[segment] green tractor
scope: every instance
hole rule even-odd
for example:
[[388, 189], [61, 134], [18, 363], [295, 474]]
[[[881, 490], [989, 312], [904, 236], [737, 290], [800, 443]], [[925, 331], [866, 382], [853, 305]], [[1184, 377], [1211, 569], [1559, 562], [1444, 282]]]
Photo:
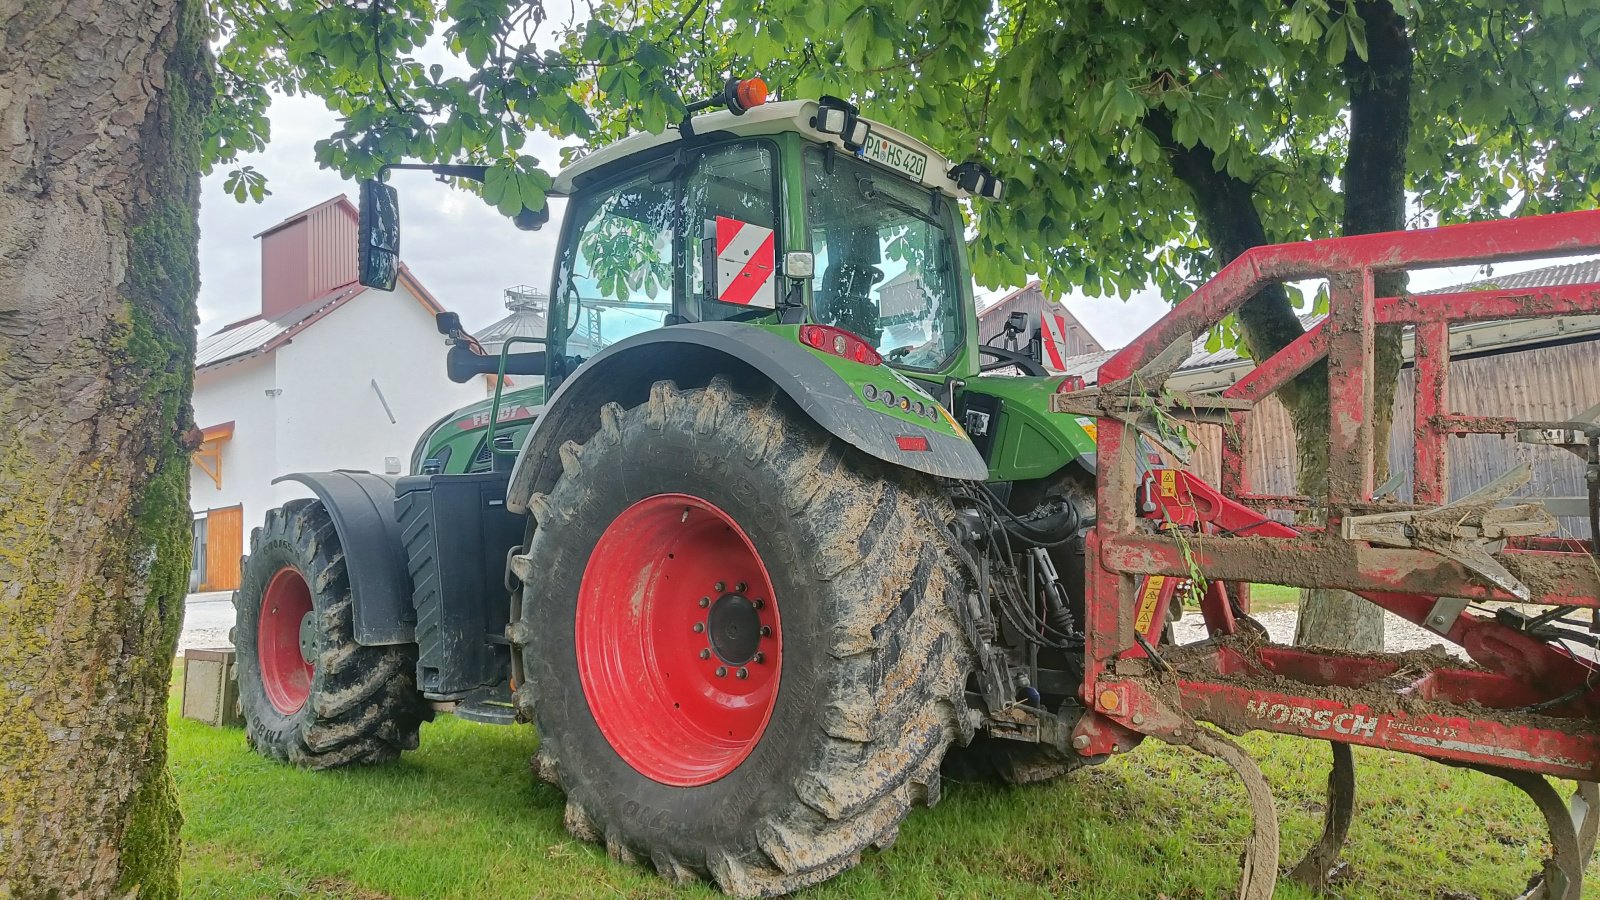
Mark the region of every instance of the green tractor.
[[[239, 690], [254, 749], [308, 768], [381, 763], [417, 746], [420, 722], [442, 711], [482, 721], [537, 724], [537, 773], [566, 792], [568, 830], [678, 882], [708, 879], [734, 895], [782, 894], [849, 869], [867, 848], [888, 846], [911, 807], [939, 799], [941, 768], [1012, 782], [1043, 781], [1091, 761], [1070, 746], [1081, 705], [1083, 537], [1094, 517], [1092, 420], [1049, 412], [1051, 394], [1080, 384], [1048, 373], [1031, 353], [980, 345], [959, 204], [971, 196], [999, 200], [1000, 184], [979, 164], [958, 164], [835, 98], [765, 103], [750, 82], [730, 82], [715, 105], [662, 134], [637, 134], [584, 157], [558, 175], [552, 193], [569, 198], [552, 283], [548, 336], [487, 356], [446, 316], [452, 377], [535, 373], [543, 384], [449, 416], [423, 436], [405, 478], [343, 471], [291, 475], [316, 495], [272, 511], [252, 536], [236, 601]], [[399, 224], [393, 188], [377, 181], [362, 185], [361, 279], [382, 288], [393, 276]], [[471, 167], [421, 167], [456, 176]]]

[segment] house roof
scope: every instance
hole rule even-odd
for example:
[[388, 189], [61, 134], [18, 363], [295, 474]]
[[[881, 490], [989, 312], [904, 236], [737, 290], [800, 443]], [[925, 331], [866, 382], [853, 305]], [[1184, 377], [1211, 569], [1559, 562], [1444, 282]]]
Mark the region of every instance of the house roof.
[[[268, 353], [290, 340], [293, 336], [339, 307], [366, 292], [366, 288], [353, 281], [331, 289], [322, 295], [293, 309], [270, 318], [257, 314], [227, 325], [218, 331], [199, 340], [196, 355], [196, 371], [203, 371]], [[343, 193], [289, 216], [254, 236], [259, 239], [297, 223], [325, 208], [336, 207], [353, 220], [360, 218], [357, 209]], [[446, 310], [402, 261], [399, 265], [399, 281], [430, 314], [436, 315]]]
[[[1471, 350], [1476, 352], [1548, 339], [1600, 332], [1600, 316], [1566, 316], [1551, 325], [1539, 325], [1540, 320], [1516, 320], [1530, 326], [1517, 329], [1502, 321], [1459, 323], [1450, 328], [1452, 350]], [[1592, 260], [1541, 268], [1420, 292], [1418, 295], [1600, 283], [1600, 258]], [[1228, 370], [1253, 367], [1253, 361], [1235, 347], [1223, 347], [1213, 351], [1206, 348], [1206, 337], [1195, 340], [1191, 355], [1177, 368], [1180, 373], [1192, 373], [1191, 383], [1182, 384], [1183, 389], [1204, 390], [1225, 387], [1237, 378], [1220, 374]], [[1116, 354], [1116, 349], [1067, 358], [1062, 374], [1081, 375], [1092, 385], [1100, 366]], [[1301, 316], [1302, 327], [1309, 329], [1326, 317], [1322, 314]], [[1216, 384], [1203, 379], [1206, 372], [1219, 373], [1221, 379]], [[1407, 336], [1406, 352], [1409, 359], [1410, 340]]]
[[271, 352], [317, 320], [365, 291], [359, 284], [352, 283], [337, 288], [318, 298], [277, 317], [267, 319], [256, 317], [230, 326], [199, 341], [196, 354], [197, 372], [227, 363]]
[[[217, 332], [199, 340], [196, 355], [196, 371], [203, 371], [268, 353], [292, 339], [298, 333], [344, 304], [368, 291], [364, 286], [352, 282], [334, 289], [321, 296], [286, 313], [269, 319], [259, 315], [230, 324]], [[402, 262], [399, 270], [400, 280], [428, 312], [435, 314], [446, 311]]]

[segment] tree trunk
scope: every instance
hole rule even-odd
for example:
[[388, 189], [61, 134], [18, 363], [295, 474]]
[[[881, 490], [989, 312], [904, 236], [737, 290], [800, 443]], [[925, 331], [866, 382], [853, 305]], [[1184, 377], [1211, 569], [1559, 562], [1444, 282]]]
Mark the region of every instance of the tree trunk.
[[176, 897], [180, 815], [166, 764], [165, 706], [189, 565], [188, 457], [179, 436], [189, 428], [194, 345], [201, 120], [212, 100], [204, 5], [190, 0], [0, 0], [0, 711], [0, 896]]
[[[1404, 229], [1406, 154], [1409, 138], [1413, 53], [1404, 19], [1387, 0], [1363, 0], [1353, 9], [1365, 22], [1369, 53], [1364, 61], [1351, 51], [1342, 64], [1351, 97], [1350, 144], [1344, 172], [1343, 234], [1350, 235]], [[1365, 651], [1381, 651], [1384, 647], [1383, 611], [1376, 605], [1343, 591], [1303, 591], [1296, 631], [1296, 643]], [[1376, 330], [1374, 369], [1374, 487], [1388, 479], [1387, 451], [1402, 353], [1400, 327], [1383, 325]], [[1327, 441], [1300, 441], [1299, 486], [1301, 493], [1315, 496], [1326, 490]], [[1319, 420], [1326, 435], [1328, 396], [1324, 372], [1320, 395], [1304, 396], [1291, 408], [1298, 434], [1303, 421]], [[1375, 278], [1376, 296], [1400, 295], [1407, 284], [1403, 273], [1379, 273]]]
[[[1347, 235], [1404, 228], [1406, 152], [1409, 137], [1412, 52], [1405, 21], [1387, 0], [1360, 0], [1353, 9], [1366, 24], [1369, 57], [1364, 61], [1351, 50], [1342, 66], [1351, 95], [1350, 145], [1342, 180], [1345, 205], [1342, 230]], [[1144, 124], [1195, 199], [1199, 229], [1224, 264], [1252, 247], [1269, 243], [1255, 202], [1253, 186], [1216, 168], [1214, 153], [1201, 143], [1189, 148], [1174, 140], [1170, 116], [1158, 107], [1147, 114]], [[1383, 650], [1383, 613], [1376, 605], [1341, 591], [1305, 591], [1302, 601], [1295, 642], [1355, 650]], [[1280, 388], [1276, 394], [1288, 409], [1297, 437], [1299, 491], [1314, 497], [1326, 492], [1329, 410], [1326, 364], [1320, 362]], [[1265, 359], [1304, 333], [1283, 287], [1272, 284], [1242, 304], [1237, 317], [1243, 342], [1254, 359]], [[1401, 357], [1400, 329], [1385, 326], [1375, 335], [1374, 384], [1374, 424], [1375, 482], [1380, 483], [1387, 478], [1387, 448]], [[1404, 276], [1384, 273], [1375, 278], [1377, 296], [1395, 295], [1404, 289]]]

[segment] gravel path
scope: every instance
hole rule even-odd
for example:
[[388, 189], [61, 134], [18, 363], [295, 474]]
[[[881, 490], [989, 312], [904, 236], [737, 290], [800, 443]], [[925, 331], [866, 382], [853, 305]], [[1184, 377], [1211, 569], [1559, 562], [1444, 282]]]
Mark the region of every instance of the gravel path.
[[234, 609], [231, 602], [232, 591], [221, 591], [189, 594], [186, 599], [184, 619], [178, 646], [179, 653], [189, 648], [204, 648], [211, 649], [232, 647], [227, 635], [234, 624]]
[[[1393, 652], [1416, 650], [1440, 646], [1456, 656], [1466, 656], [1460, 647], [1410, 622], [1385, 612], [1385, 634], [1386, 650]], [[1292, 645], [1298, 613], [1293, 609], [1271, 609], [1253, 616], [1266, 627], [1273, 641]], [[1175, 627], [1176, 641], [1181, 644], [1203, 639], [1205, 635], [1203, 620], [1197, 610], [1186, 610], [1184, 617]]]

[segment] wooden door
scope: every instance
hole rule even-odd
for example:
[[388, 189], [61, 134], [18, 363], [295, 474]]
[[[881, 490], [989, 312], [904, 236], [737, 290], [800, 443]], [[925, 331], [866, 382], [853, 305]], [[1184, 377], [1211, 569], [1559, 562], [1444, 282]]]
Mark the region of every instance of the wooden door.
[[235, 590], [239, 585], [240, 572], [239, 563], [242, 553], [242, 506], [211, 510], [207, 513], [205, 530], [206, 550], [206, 569], [200, 589], [204, 591]]

